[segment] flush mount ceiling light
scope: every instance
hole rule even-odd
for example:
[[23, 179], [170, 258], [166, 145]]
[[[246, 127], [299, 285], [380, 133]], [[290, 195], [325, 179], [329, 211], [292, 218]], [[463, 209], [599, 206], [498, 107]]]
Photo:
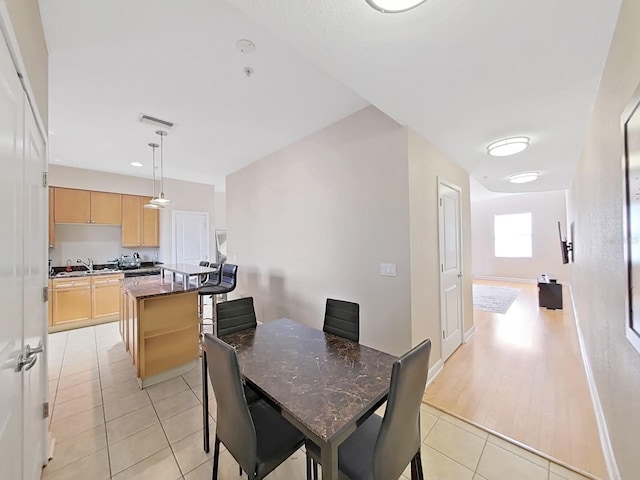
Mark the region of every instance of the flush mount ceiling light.
[[508, 177], [509, 182], [517, 184], [528, 183], [537, 180], [540, 174], [539, 172], [527, 172], [525, 173], [515, 174]]
[[143, 164], [139, 162], [131, 162], [130, 165], [136, 167], [143, 167]]
[[151, 201], [143, 206], [143, 208], [152, 209], [161, 209], [165, 207], [152, 203], [151, 202], [156, 199], [156, 193], [155, 188], [156, 184], [155, 171], [156, 167], [155, 166], [155, 150], [159, 145], [156, 143], [151, 143], [147, 144], [152, 148], [152, 163], [153, 193], [153, 197]]
[[529, 137], [513, 137], [504, 139], [494, 142], [487, 146], [487, 151], [490, 156], [509, 156], [520, 152], [524, 150], [528, 147], [530, 141]]
[[427, 0], [366, 0], [369, 5], [373, 8], [383, 13], [397, 13], [406, 11], [416, 7], [420, 5]]
[[163, 163], [163, 140], [167, 133], [166, 131], [161, 130], [157, 130], [156, 134], [160, 136], [160, 177], [161, 175], [160, 184], [160, 193], [158, 197], [151, 200], [149, 203], [161, 206], [163, 207], [168, 204], [172, 204], [171, 200], [165, 198], [164, 191], [164, 186]]

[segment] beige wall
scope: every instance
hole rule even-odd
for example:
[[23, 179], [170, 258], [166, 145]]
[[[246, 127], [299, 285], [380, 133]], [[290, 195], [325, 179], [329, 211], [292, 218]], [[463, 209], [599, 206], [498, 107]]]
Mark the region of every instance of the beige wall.
[[625, 338], [625, 314], [626, 270], [623, 257], [622, 214], [623, 199], [621, 158], [623, 153], [620, 120], [626, 104], [640, 82], [640, 1], [624, 0], [587, 133], [583, 151], [570, 194], [569, 220], [575, 233], [575, 263], [572, 267], [571, 282], [577, 311], [620, 473], [623, 479], [637, 478], [640, 471], [640, 457], [637, 446], [640, 426], [640, 355]]
[[[164, 186], [165, 196], [173, 201], [171, 205], [160, 211], [160, 239], [159, 260], [167, 263], [171, 263], [172, 247], [172, 210], [205, 212], [209, 214], [210, 238], [210, 258], [215, 258], [214, 232], [216, 228], [215, 186], [172, 179], [165, 179]], [[60, 166], [49, 164], [49, 184], [55, 186], [138, 195], [152, 196], [152, 179]], [[112, 253], [117, 241], [110, 227], [82, 227], [76, 228], [94, 228], [89, 231], [83, 231], [83, 247], [73, 245], [86, 253], [91, 243], [96, 242], [95, 247], [103, 246], [92, 256], [96, 258], [113, 258]], [[56, 248], [49, 253], [56, 262], [65, 261], [74, 250], [66, 242], [76, 242], [77, 230], [69, 231], [69, 226], [56, 226], [56, 232], [61, 228], [62, 237], [56, 239]], [[156, 249], [137, 249], [150, 260]], [[126, 249], [121, 249], [125, 255], [131, 252]]]
[[[440, 356], [437, 178], [440, 176], [462, 187], [462, 207], [464, 271], [470, 272], [471, 261], [470, 244], [469, 178], [466, 172], [445, 157], [416, 133], [400, 126], [374, 107], [369, 107], [306, 139], [227, 177], [227, 220], [229, 236], [229, 261], [239, 263], [240, 280], [236, 295], [254, 296], [258, 315], [264, 322], [286, 316], [318, 328], [322, 326], [325, 298], [334, 297], [359, 302], [361, 310], [361, 343], [400, 355], [426, 337], [433, 340], [432, 366]], [[466, 331], [472, 326], [471, 277], [464, 275], [464, 322]], [[379, 263], [396, 263], [398, 277], [384, 277], [379, 274]]]
[[5, 0], [15, 34], [18, 41], [21, 55], [25, 65], [27, 76], [35, 97], [35, 101], [45, 128], [48, 128], [48, 54], [39, 9], [38, 0]]
[[[286, 316], [316, 328], [322, 328], [325, 301], [328, 296], [360, 303], [361, 343], [395, 354], [401, 354], [411, 347], [408, 181], [406, 129], [373, 107], [369, 107], [227, 177], [227, 216], [229, 261], [239, 265], [239, 285], [235, 295], [254, 296], [258, 316], [263, 322]], [[397, 263], [397, 277], [386, 277], [379, 274], [380, 263]]]
[[471, 267], [469, 177], [467, 172], [451, 161], [413, 130], [408, 131], [408, 148], [410, 204], [411, 260], [412, 344], [416, 344], [426, 338], [432, 338], [431, 365], [441, 357], [439, 271], [438, 196], [438, 179], [452, 183], [461, 188], [461, 207], [463, 271], [463, 301], [464, 331], [468, 331], [473, 325]]
[[[471, 202], [473, 266], [473, 275], [506, 278], [522, 279], [535, 281], [540, 273], [550, 273], [555, 275], [560, 282], [569, 282], [570, 265], [563, 265], [556, 222], [561, 221], [563, 235], [567, 237], [566, 220], [566, 191], [557, 191], [517, 194], [484, 199]], [[531, 212], [533, 234], [532, 238], [533, 258], [496, 258], [494, 252], [494, 216], [500, 214], [524, 213]]]

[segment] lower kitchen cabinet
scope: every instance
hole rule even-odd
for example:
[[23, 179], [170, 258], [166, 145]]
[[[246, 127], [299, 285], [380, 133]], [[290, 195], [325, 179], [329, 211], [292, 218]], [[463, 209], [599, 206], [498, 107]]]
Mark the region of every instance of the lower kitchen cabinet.
[[92, 312], [91, 297], [91, 277], [83, 277], [82, 278], [64, 279], [56, 279], [52, 281], [51, 300], [52, 304], [50, 325], [54, 326], [83, 321], [91, 319]]
[[92, 318], [96, 319], [120, 314], [119, 313], [120, 297], [120, 281], [123, 276], [120, 274], [116, 275], [105, 275], [92, 278]]
[[124, 275], [119, 273], [111, 275], [101, 275], [50, 280], [50, 307], [49, 330], [53, 332], [112, 321], [118, 319], [120, 308], [120, 281]]

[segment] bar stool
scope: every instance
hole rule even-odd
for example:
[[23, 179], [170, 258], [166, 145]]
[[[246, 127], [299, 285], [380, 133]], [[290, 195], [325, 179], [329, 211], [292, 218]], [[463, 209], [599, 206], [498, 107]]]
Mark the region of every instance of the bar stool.
[[199, 266], [202, 266], [216, 268], [218, 272], [206, 275], [201, 275], [200, 281], [201, 287], [198, 291], [198, 309], [199, 317], [203, 322], [204, 298], [206, 296], [212, 296], [208, 288], [220, 284], [220, 264], [211, 263], [202, 261]]

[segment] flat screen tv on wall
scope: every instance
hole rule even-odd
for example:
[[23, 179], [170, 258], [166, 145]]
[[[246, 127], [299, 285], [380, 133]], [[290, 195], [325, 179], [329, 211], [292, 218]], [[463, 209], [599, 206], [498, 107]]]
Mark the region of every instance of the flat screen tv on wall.
[[561, 223], [562, 222], [558, 221], [558, 228], [560, 244], [562, 259], [563, 264], [569, 264], [569, 252], [571, 249], [571, 244], [564, 239], [563, 238], [561, 230]]

